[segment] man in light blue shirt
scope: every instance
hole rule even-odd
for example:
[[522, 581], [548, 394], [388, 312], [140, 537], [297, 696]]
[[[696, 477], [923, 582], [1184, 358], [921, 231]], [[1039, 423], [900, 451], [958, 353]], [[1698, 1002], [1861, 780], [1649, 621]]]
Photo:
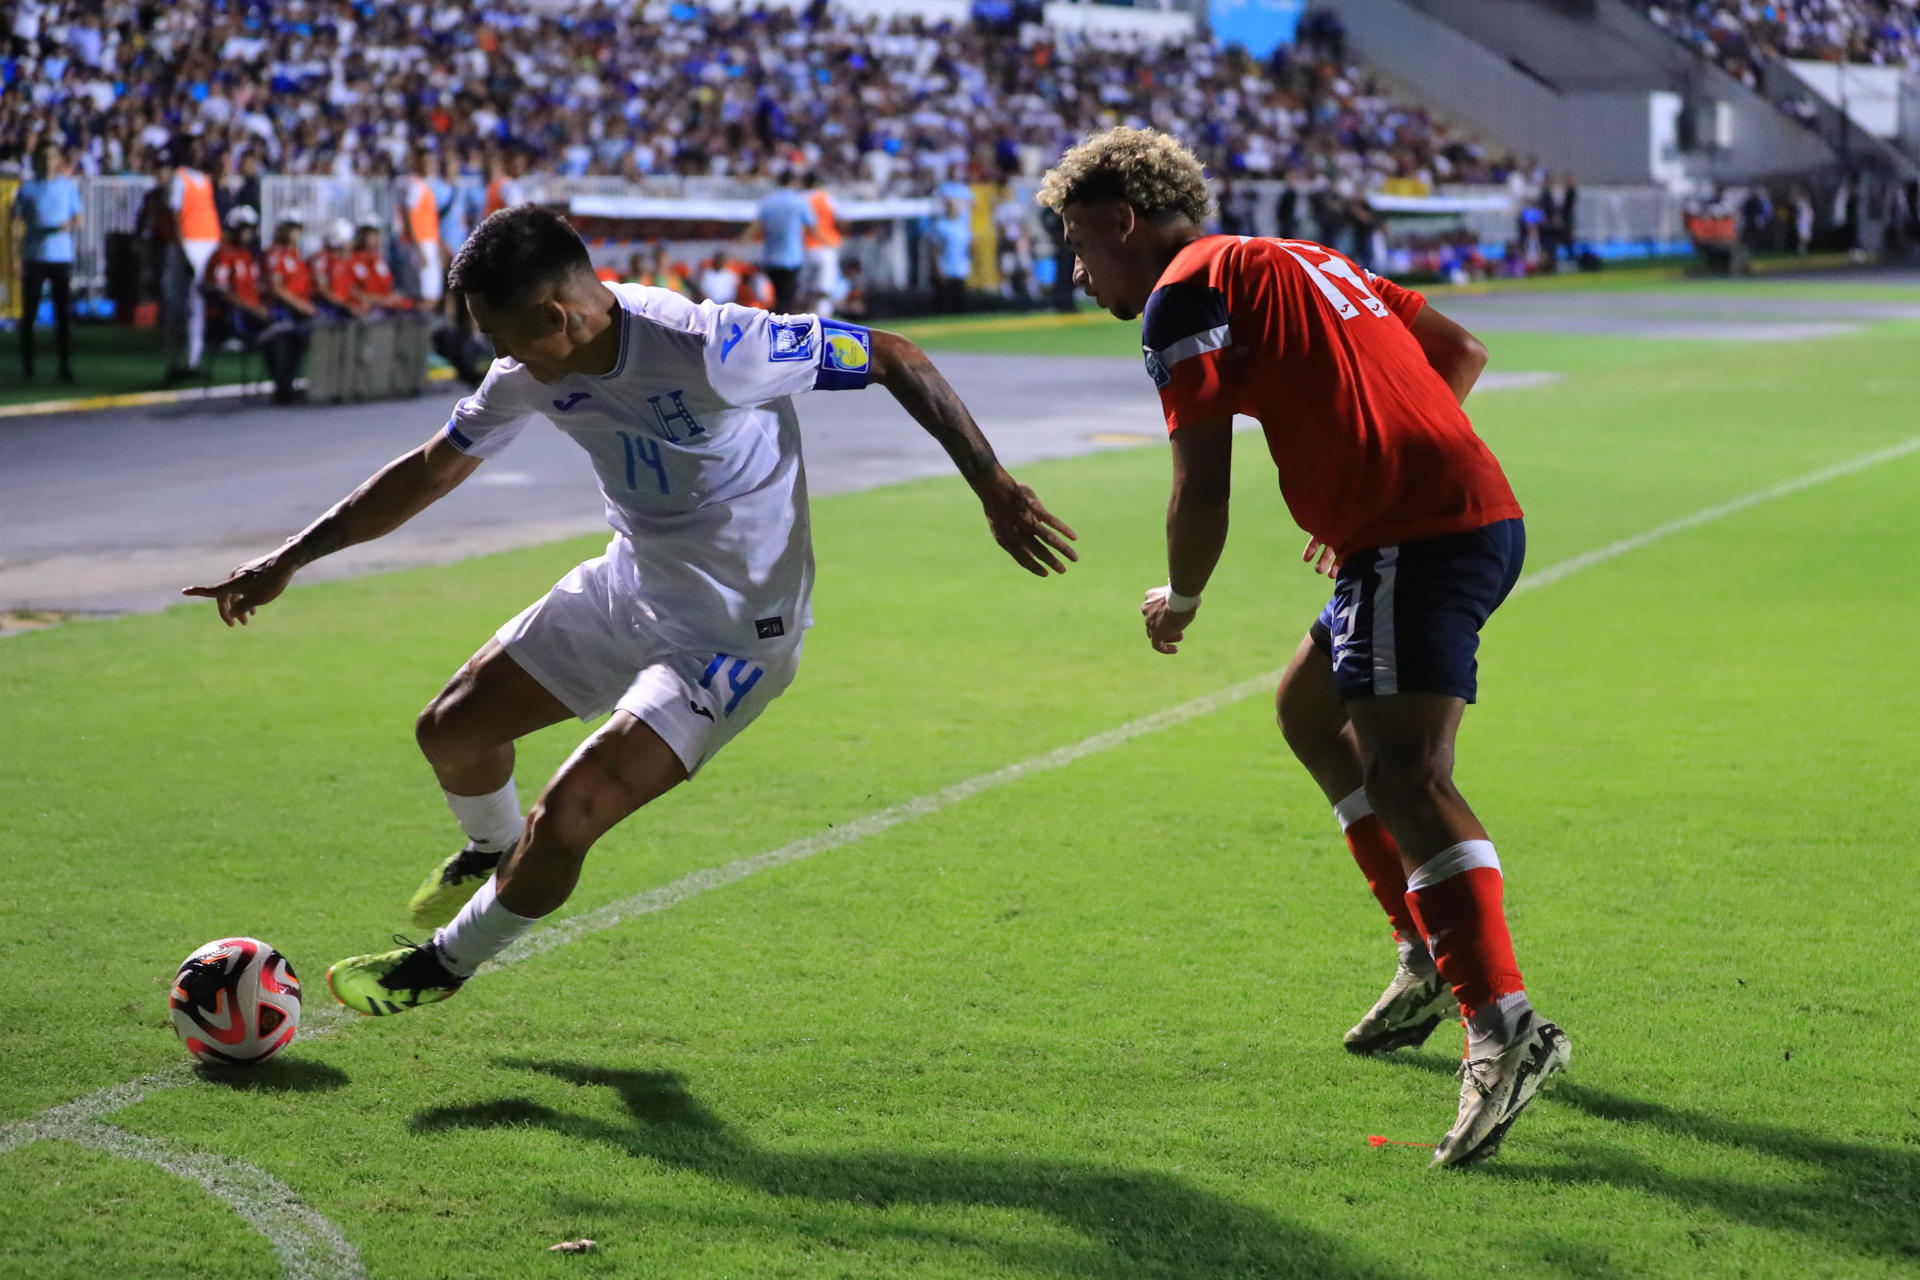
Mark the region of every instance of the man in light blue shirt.
[[973, 232], [969, 211], [952, 198], [942, 199], [942, 213], [931, 222], [930, 233], [935, 252], [935, 311], [942, 313], [964, 311], [966, 285], [972, 269]]
[[786, 314], [794, 310], [800, 271], [805, 261], [805, 230], [818, 227], [817, 217], [805, 196], [796, 188], [797, 176], [791, 169], [780, 175], [778, 187], [763, 198], [759, 205], [755, 223], [748, 228], [747, 239], [757, 231], [763, 241], [762, 266], [774, 289], [774, 312]]
[[74, 382], [70, 364], [71, 273], [75, 257], [74, 231], [79, 225], [83, 203], [77, 183], [67, 175], [66, 162], [52, 142], [43, 142], [34, 150], [34, 176], [21, 184], [13, 202], [13, 218], [22, 229], [23, 289], [19, 336], [23, 375], [30, 380], [35, 374], [34, 328], [44, 284], [50, 287], [55, 323], [55, 340], [59, 381]]

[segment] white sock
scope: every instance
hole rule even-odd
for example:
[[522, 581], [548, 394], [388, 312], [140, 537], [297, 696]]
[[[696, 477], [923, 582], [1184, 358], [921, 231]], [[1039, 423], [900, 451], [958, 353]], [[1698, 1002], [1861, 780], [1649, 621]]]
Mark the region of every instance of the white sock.
[[507, 852], [517, 844], [525, 825], [514, 781], [510, 778], [503, 788], [484, 795], [466, 796], [445, 792], [446, 801], [463, 832], [477, 847], [492, 852]]
[[1343, 832], [1347, 831], [1353, 824], [1374, 813], [1364, 787], [1356, 789], [1333, 806], [1333, 812], [1336, 819], [1340, 824]]
[[451, 923], [437, 932], [434, 941], [448, 970], [460, 978], [470, 977], [485, 962], [502, 952], [535, 923], [537, 919], [518, 915], [497, 902], [497, 877], [490, 877], [462, 909]]
[[1477, 1010], [1467, 1022], [1467, 1058], [1478, 1058], [1497, 1054], [1513, 1041], [1530, 1020], [1532, 1007], [1526, 993], [1519, 991], [1500, 997], [1492, 1003]]

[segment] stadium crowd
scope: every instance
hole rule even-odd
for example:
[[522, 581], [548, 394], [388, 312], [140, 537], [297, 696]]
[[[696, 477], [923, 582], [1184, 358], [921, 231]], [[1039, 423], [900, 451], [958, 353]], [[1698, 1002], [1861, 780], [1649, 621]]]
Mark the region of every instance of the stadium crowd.
[[1366, 188], [1388, 178], [1500, 181], [1507, 166], [1416, 108], [1394, 102], [1345, 62], [1338, 22], [1317, 14], [1304, 23], [1300, 45], [1265, 64], [1202, 39], [1168, 47], [1044, 30], [851, 17], [816, 0], [806, 10], [701, 10], [669, 0], [563, 9], [516, 0], [374, 4], [366, 0], [285, 0], [251, 5], [209, 0], [161, 5], [139, 0], [13, 0], [10, 46], [0, 61], [0, 152], [19, 158], [50, 136], [85, 174], [152, 172], [158, 148], [183, 131], [201, 137], [210, 171], [235, 183], [259, 172], [398, 176], [419, 143], [472, 177], [513, 179], [530, 170], [566, 175], [768, 175], [790, 167], [881, 194], [924, 194], [944, 182], [1036, 173], [1079, 135], [1112, 122], [1152, 123], [1185, 137], [1217, 173], [1291, 174]]
[[1920, 7], [1911, 0], [1691, 0], [1647, 0], [1647, 13], [1656, 24], [1751, 87], [1761, 86], [1760, 60], [1773, 57], [1907, 67], [1920, 72]]

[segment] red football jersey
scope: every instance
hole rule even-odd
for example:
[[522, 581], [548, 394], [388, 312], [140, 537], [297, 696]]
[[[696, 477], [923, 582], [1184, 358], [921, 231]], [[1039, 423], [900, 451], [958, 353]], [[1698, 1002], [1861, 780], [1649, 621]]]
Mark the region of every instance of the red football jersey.
[[310, 301], [312, 296], [312, 272], [296, 248], [277, 244], [269, 246], [265, 255], [269, 278], [288, 295], [303, 301]]
[[1261, 422], [1288, 507], [1299, 526], [1343, 557], [1352, 551], [1462, 532], [1523, 515], [1502, 470], [1409, 330], [1426, 301], [1421, 295], [1361, 270], [1342, 255], [1313, 242], [1211, 235], [1186, 246], [1163, 273], [1143, 312], [1143, 345], [1148, 370], [1159, 388], [1168, 427], [1243, 414]]
[[261, 305], [258, 284], [258, 263], [252, 251], [223, 242], [214, 252], [206, 269], [206, 280], [214, 287], [227, 294], [238, 302], [253, 307]]

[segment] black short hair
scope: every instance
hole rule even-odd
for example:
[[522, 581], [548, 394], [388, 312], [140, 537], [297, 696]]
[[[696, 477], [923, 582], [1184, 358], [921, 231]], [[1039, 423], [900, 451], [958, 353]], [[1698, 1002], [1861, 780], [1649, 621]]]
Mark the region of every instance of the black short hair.
[[498, 211], [484, 219], [455, 254], [448, 269], [448, 288], [480, 296], [491, 303], [511, 305], [529, 298], [543, 286], [557, 284], [580, 272], [591, 274], [592, 266], [586, 245], [560, 214], [537, 206], [521, 205]]

